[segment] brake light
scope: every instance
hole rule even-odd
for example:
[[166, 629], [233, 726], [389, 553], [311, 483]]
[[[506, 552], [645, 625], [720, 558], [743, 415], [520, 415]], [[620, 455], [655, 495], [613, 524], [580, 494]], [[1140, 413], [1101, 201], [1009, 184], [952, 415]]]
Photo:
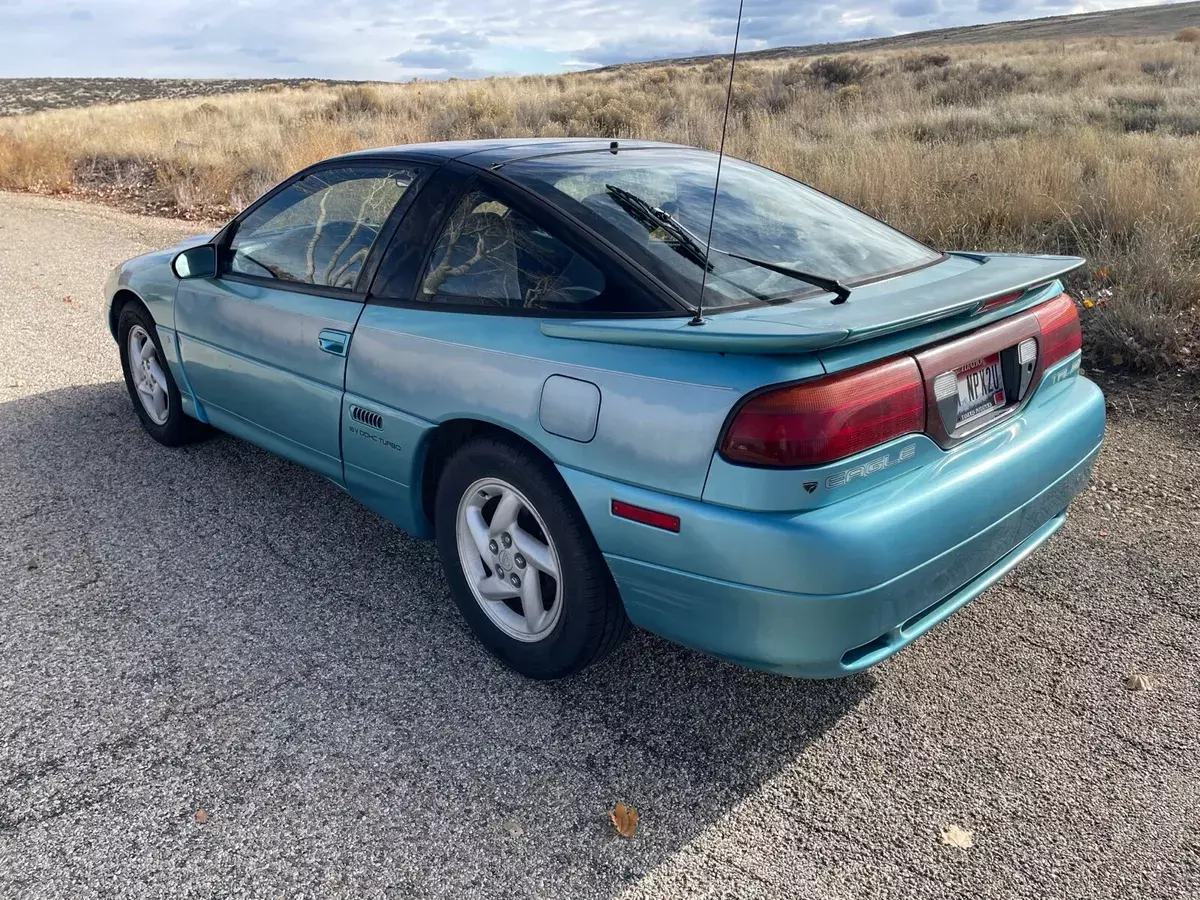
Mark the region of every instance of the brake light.
[[1053, 299], [1034, 308], [1041, 334], [1043, 364], [1043, 369], [1047, 369], [1056, 363], [1070, 356], [1081, 349], [1082, 344], [1081, 325], [1075, 302], [1068, 294], [1062, 293]]
[[848, 456], [906, 434], [924, 431], [926, 416], [925, 390], [918, 364], [910, 357], [902, 357], [827, 378], [771, 390], [752, 396], [737, 410], [720, 443], [720, 454], [730, 462], [775, 467], [794, 467], [818, 465]]
[[1011, 303], [1025, 295], [1026, 291], [1022, 290], [1005, 294], [985, 301], [979, 309], [979, 314]]

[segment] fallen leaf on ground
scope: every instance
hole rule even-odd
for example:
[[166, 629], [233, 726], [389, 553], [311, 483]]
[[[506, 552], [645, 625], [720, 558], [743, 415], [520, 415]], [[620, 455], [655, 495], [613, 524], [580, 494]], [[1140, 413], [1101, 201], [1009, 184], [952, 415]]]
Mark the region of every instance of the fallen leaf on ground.
[[502, 821], [501, 826], [506, 833], [511, 837], [521, 837], [524, 833], [523, 827], [518, 821], [511, 819]]
[[609, 814], [610, 819], [619, 834], [626, 838], [633, 838], [636, 833], [639, 815], [635, 808], [623, 802], [618, 802]]
[[202, 824], [206, 823], [208, 816], [207, 812], [202, 808], [197, 810], [195, 814], [195, 820], [198, 824]]
[[1152, 685], [1149, 676], [1139, 673], [1135, 673], [1127, 676], [1124, 683], [1127, 690], [1132, 692], [1145, 691]]
[[944, 844], [956, 847], [960, 849], [971, 849], [974, 845], [973, 832], [962, 828], [957, 825], [952, 824], [941, 832], [941, 839]]

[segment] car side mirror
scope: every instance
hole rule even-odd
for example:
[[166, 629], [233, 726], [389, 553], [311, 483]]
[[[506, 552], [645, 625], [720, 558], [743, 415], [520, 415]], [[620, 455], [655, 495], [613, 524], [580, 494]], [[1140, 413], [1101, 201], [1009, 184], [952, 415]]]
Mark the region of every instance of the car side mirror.
[[171, 265], [174, 273], [179, 279], [202, 278], [213, 278], [217, 273], [217, 255], [216, 248], [212, 243], [185, 249], [174, 258]]

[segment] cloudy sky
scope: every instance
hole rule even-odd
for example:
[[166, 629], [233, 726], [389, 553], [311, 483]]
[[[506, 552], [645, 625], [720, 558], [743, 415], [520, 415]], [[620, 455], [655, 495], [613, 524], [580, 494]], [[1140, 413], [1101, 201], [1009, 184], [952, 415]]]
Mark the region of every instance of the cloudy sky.
[[[730, 50], [738, 0], [209, 0], [0, 0], [0, 76], [309, 77], [393, 80], [514, 73], [557, 72], [627, 61]], [[881, 36], [940, 27], [1140, 5], [1154, 0], [746, 0], [742, 48], [751, 49]]]

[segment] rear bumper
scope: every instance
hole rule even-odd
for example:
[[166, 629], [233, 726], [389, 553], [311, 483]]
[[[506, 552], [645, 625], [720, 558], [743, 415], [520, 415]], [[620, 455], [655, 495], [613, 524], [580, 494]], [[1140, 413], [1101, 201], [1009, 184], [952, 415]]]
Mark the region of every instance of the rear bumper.
[[[1062, 526], [1069, 501], [1086, 485], [1104, 433], [1104, 403], [1098, 388], [1081, 377], [1046, 385], [1019, 417], [913, 471], [833, 505], [797, 514], [754, 513], [648, 492], [568, 470], [564, 472], [606, 556], [632, 621], [674, 641], [757, 668], [804, 677], [839, 677], [867, 668], [902, 648], [995, 583]], [[611, 517], [609, 506], [613, 497], [681, 516], [682, 530], [676, 535]]]
[[1086, 481], [1094, 457], [1088, 457], [1061, 481], [993, 526], [923, 565], [874, 588], [850, 594], [819, 595], [774, 591], [700, 576], [621, 557], [607, 556], [631, 619], [640, 626], [678, 642], [756, 668], [794, 676], [820, 678], [845, 676], [877, 664], [917, 638], [987, 589], [1041, 545], [1065, 522], [1065, 507]]

